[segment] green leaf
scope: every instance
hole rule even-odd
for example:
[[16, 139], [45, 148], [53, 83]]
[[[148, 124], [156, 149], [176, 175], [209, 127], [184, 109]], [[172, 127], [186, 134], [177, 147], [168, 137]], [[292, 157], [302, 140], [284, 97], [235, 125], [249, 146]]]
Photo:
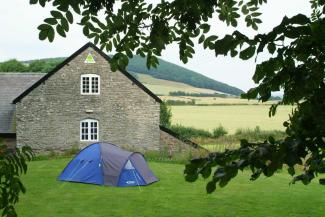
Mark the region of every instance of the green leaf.
[[38, 0], [30, 0], [30, 4], [37, 4], [38, 2]]
[[251, 14], [251, 16], [256, 17], [260, 16], [262, 13], [256, 12], [255, 12]]
[[245, 4], [242, 8], [242, 12], [245, 16], [246, 15], [249, 13], [249, 10], [248, 10], [246, 5]]
[[47, 0], [39, 0], [39, 4], [43, 7], [45, 7], [46, 3]]
[[50, 12], [53, 17], [57, 19], [59, 19], [63, 18], [63, 16], [61, 12], [57, 11], [54, 11], [54, 10]]
[[203, 29], [203, 33], [205, 33], [209, 32], [210, 28], [210, 25], [205, 23], [203, 24], [202, 25], [201, 23], [200, 28]]
[[319, 184], [324, 185], [325, 185], [325, 179], [323, 178], [321, 179], [319, 179]]
[[217, 40], [219, 38], [215, 35], [212, 35], [208, 37], [204, 40], [206, 41], [210, 41], [209, 42]]
[[204, 43], [205, 37], [206, 36], [202, 34], [200, 37], [198, 42], [199, 42], [200, 45], [203, 41]]
[[290, 19], [290, 23], [298, 24], [300, 25], [304, 25], [310, 22], [309, 18], [302, 14], [299, 14], [295, 16]]
[[211, 167], [207, 166], [203, 168], [200, 172], [203, 178], [205, 178], [205, 179], [209, 177], [211, 173]]
[[68, 21], [64, 18], [62, 18], [61, 21], [61, 25], [66, 32], [69, 31], [69, 25]]
[[57, 25], [56, 28], [57, 33], [63, 37], [67, 37], [66, 36], [65, 32], [61, 25]]
[[71, 6], [76, 13], [79, 14], [81, 13], [79, 5], [80, 4], [76, 1], [70, 1]]
[[231, 57], [233, 57], [237, 56], [238, 52], [238, 50], [237, 52], [234, 48], [232, 51], [231, 49]]
[[43, 21], [46, 23], [53, 25], [57, 24], [57, 20], [54, 18], [47, 18]]
[[267, 47], [269, 52], [272, 54], [274, 53], [276, 49], [276, 45], [273, 43], [269, 43]]
[[48, 32], [47, 30], [41, 30], [39, 33], [39, 39], [41, 40], [45, 40], [47, 38]]
[[41, 30], [45, 30], [50, 28], [51, 26], [47, 24], [42, 24], [38, 26], [38, 29]]
[[74, 23], [73, 22], [73, 16], [71, 12], [69, 11], [67, 11], [66, 16], [67, 19], [70, 24]]
[[296, 175], [295, 174], [295, 170], [294, 167], [289, 167], [288, 169], [288, 173], [292, 176]]
[[210, 181], [206, 186], [206, 190], [208, 194], [210, 194], [215, 191], [216, 187], [216, 183], [214, 181]]
[[83, 33], [85, 36], [89, 36], [89, 28], [86, 26], [84, 26], [83, 29]]
[[255, 45], [250, 45], [249, 47], [244, 50], [240, 52], [240, 58], [244, 60], [247, 60], [251, 58], [255, 53], [256, 48]]
[[55, 32], [53, 28], [54, 27], [50, 27], [48, 31], [48, 38], [49, 42], [53, 42], [54, 40]]

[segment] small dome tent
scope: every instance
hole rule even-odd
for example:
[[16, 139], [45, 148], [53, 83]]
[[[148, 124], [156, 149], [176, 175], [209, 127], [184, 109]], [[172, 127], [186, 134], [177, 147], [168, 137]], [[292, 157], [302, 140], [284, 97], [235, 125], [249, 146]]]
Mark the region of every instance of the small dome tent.
[[100, 185], [119, 186], [121, 187], [126, 186], [143, 186], [158, 181], [158, 180], [149, 168], [142, 154], [135, 152], [131, 152], [124, 150], [113, 144], [105, 143], [99, 142], [101, 143], [95, 143], [88, 146], [79, 152], [69, 163], [60, 175], [58, 179], [61, 181], [65, 181], [87, 183]]

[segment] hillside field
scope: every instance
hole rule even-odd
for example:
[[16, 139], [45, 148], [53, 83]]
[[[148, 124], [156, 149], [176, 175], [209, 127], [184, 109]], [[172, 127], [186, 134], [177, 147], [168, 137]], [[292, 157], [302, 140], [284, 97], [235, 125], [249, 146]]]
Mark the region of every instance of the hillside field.
[[177, 101], [182, 101], [189, 102], [193, 100], [194, 100], [196, 105], [270, 105], [275, 103], [275, 101], [270, 101], [262, 103], [257, 100], [250, 100], [238, 98], [231, 97], [227, 98], [215, 97], [202, 97], [184, 96], [160, 96], [160, 98], [164, 101], [170, 100]]
[[181, 125], [210, 130], [212, 131], [214, 128], [219, 126], [220, 124], [226, 128], [230, 134], [235, 133], [236, 129], [241, 128], [249, 128], [253, 129], [257, 126], [264, 130], [284, 130], [283, 121], [287, 120], [291, 112], [292, 108], [291, 106], [280, 106], [277, 113], [275, 117], [269, 118], [268, 113], [269, 109], [269, 105], [220, 105], [216, 106], [171, 106], [172, 114], [172, 124], [181, 124]]
[[202, 88], [197, 88], [190, 85], [184, 83], [166, 80], [160, 79], [155, 78], [149, 75], [137, 73], [135, 77], [149, 89], [153, 92], [158, 95], [169, 95], [169, 92], [183, 91], [187, 93], [205, 93], [212, 94], [217, 92], [219, 92], [214, 90]]
[[58, 176], [70, 159], [63, 159], [36, 161], [29, 163], [28, 174], [23, 176], [23, 182], [27, 190], [26, 194], [22, 195], [17, 206], [18, 216], [23, 217], [105, 217], [109, 216], [116, 217], [168, 217], [172, 216], [183, 217], [279, 217], [303, 217], [308, 216], [319, 217], [324, 216], [325, 189], [315, 181], [306, 187], [300, 183], [289, 186], [291, 178], [287, 173], [278, 173], [272, 178], [259, 177], [261, 178], [254, 182], [249, 181], [249, 174], [240, 172], [238, 177], [225, 188], [221, 189], [218, 187], [216, 192], [210, 195], [206, 194], [205, 187], [207, 180], [201, 179], [194, 183], [185, 182], [183, 175], [184, 165], [153, 162], [149, 162], [149, 165], [160, 181], [144, 187], [126, 187], [122, 188], [56, 181]]

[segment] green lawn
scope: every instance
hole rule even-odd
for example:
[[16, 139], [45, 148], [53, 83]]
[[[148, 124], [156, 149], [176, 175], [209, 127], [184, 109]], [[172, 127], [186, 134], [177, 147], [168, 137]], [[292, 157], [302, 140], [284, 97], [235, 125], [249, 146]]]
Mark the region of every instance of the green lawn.
[[273, 178], [262, 178], [254, 183], [250, 182], [247, 173], [239, 174], [238, 178], [227, 187], [207, 196], [205, 192], [205, 181], [201, 180], [195, 183], [188, 183], [184, 181], [182, 173], [184, 165], [150, 162], [150, 166], [160, 181], [149, 186], [140, 188], [136, 187], [121, 188], [62, 182], [56, 181], [56, 178], [70, 159], [58, 159], [56, 160], [30, 162], [28, 174], [22, 178], [28, 191], [21, 199], [17, 206], [18, 216], [23, 217], [118, 217], [130, 216], [143, 217], [171, 216], [184, 217], [196, 216], [205, 217], [265, 217], [272, 216], [277, 217], [324, 216], [325, 206], [325, 187], [313, 183], [306, 187], [301, 184], [289, 186], [290, 176], [280, 173]]
[[259, 125], [263, 130], [284, 130], [283, 122], [288, 119], [289, 112], [290, 114], [293, 107], [289, 106], [280, 106], [277, 113], [275, 117], [269, 118], [268, 113], [270, 106], [266, 105], [222, 105], [218, 106], [172, 106], [172, 124], [180, 124], [187, 126], [209, 130], [211, 130], [216, 127], [220, 124], [226, 128], [230, 134], [234, 133], [238, 128], [250, 128], [252, 129]]

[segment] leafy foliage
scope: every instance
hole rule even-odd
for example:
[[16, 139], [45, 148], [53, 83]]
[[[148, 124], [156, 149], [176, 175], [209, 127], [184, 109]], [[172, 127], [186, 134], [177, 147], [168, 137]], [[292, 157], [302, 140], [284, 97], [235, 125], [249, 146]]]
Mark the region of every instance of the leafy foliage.
[[28, 67], [24, 64], [14, 59], [13, 59], [11, 60], [10, 60], [0, 63], [0, 72], [24, 72], [28, 71]]
[[[220, 187], [226, 186], [228, 182], [236, 176], [239, 170], [249, 167], [252, 173], [251, 179], [256, 180], [260, 175], [271, 176], [285, 165], [289, 167], [288, 172], [294, 176], [293, 183], [300, 181], [307, 184], [320, 173], [324, 173], [325, 163], [324, 157], [325, 143], [325, 85], [324, 81], [325, 55], [325, 0], [311, 0], [312, 13], [309, 17], [301, 14], [289, 18], [285, 16], [281, 23], [270, 32], [266, 34], [257, 34], [252, 39], [238, 31], [220, 38], [216, 35], [209, 34], [211, 27], [208, 22], [214, 15], [218, 15], [218, 19], [236, 28], [239, 18], [244, 18], [246, 25], [256, 31], [261, 22], [259, 8], [267, 0], [222, 0], [218, 1], [210, 0], [185, 0], [162, 1], [158, 4], [148, 4], [143, 0], [121, 0], [121, 6], [114, 7], [116, 2], [112, 0], [76, 0], [72, 1], [54, 0], [52, 3], [55, 9], [50, 15], [57, 22], [46, 20], [40, 27], [40, 39], [53, 41], [55, 32], [54, 26], [61, 25], [65, 33], [68, 31], [69, 22], [62, 21], [68, 19], [68, 12], [71, 7], [76, 14], [81, 15], [80, 24], [83, 28], [83, 34], [92, 39], [104, 49], [111, 52], [114, 47], [117, 52], [113, 58], [112, 69], [125, 68], [134, 53], [147, 58], [147, 68], [156, 67], [158, 63], [158, 57], [168, 44], [175, 42], [179, 45], [179, 57], [185, 64], [195, 53], [193, 40], [196, 39], [206, 49], [214, 50], [216, 56], [223, 55], [239, 56], [243, 61], [256, 57], [262, 52], [269, 53], [270, 58], [257, 65], [253, 79], [258, 86], [249, 90], [243, 97], [251, 99], [258, 98], [263, 101], [267, 101], [271, 96], [271, 92], [283, 89], [284, 93], [283, 100], [278, 104], [297, 104], [296, 108], [285, 125], [287, 136], [284, 140], [276, 140], [272, 137], [263, 142], [252, 143], [242, 139], [240, 148], [219, 153], [214, 153], [205, 158], [194, 159], [185, 168], [186, 181], [195, 181], [200, 174], [205, 178], [210, 177], [213, 169], [216, 167], [207, 188], [208, 193], [215, 191], [217, 183]], [[305, 170], [303, 174], [295, 175], [294, 165], [304, 165]], [[34, 4], [38, 3], [44, 7], [49, 0], [30, 0]], [[105, 11], [105, 20], [100, 20], [96, 17], [100, 11]], [[275, 115], [277, 105], [273, 105], [270, 110], [270, 115]], [[325, 184], [324, 179], [320, 179], [320, 184]]]
[[20, 150], [21, 149], [8, 149], [6, 145], [1, 145], [0, 148], [0, 206], [0, 210], [2, 210], [2, 216], [12, 217], [17, 216], [15, 211], [14, 206], [19, 200], [19, 196], [20, 192], [25, 193], [26, 190], [19, 177], [22, 174], [27, 172], [27, 161], [31, 160], [33, 156], [31, 149], [28, 147], [24, 147]]
[[[290, 18], [285, 17], [282, 22], [269, 33], [256, 35], [254, 39], [250, 39], [238, 32], [225, 36], [220, 42], [224, 52], [216, 49], [216, 55], [237, 52], [238, 47], [248, 47], [239, 53], [241, 59], [248, 59], [261, 52], [266, 48], [273, 57], [257, 65], [253, 79], [259, 86], [251, 89], [243, 96], [248, 99], [258, 97], [263, 101], [267, 101], [270, 97], [272, 91], [284, 90], [283, 100], [278, 104], [296, 104], [297, 106], [287, 122], [284, 122], [287, 136], [284, 140], [276, 140], [272, 137], [263, 142], [252, 143], [242, 139], [240, 149], [234, 150], [228, 150], [222, 153], [214, 153], [205, 158], [192, 160], [186, 167], [185, 172], [187, 181], [195, 181], [200, 173], [205, 179], [211, 175], [213, 167], [217, 167], [207, 187], [207, 192], [211, 193], [216, 189], [216, 185], [223, 187], [237, 175], [238, 171], [248, 167], [252, 171], [251, 180], [255, 180], [262, 174], [268, 177], [273, 175], [276, 171], [287, 165], [289, 174], [293, 176], [292, 184], [300, 180], [303, 184], [308, 184], [319, 174], [325, 173], [325, 165], [324, 156], [325, 142], [324, 138], [325, 132], [325, 85], [324, 80], [325, 70], [325, 30], [324, 9], [325, 1], [314, 1], [312, 18], [300, 14]], [[304, 165], [304, 173], [296, 175], [295, 165]], [[277, 105], [273, 105], [270, 109], [270, 116], [275, 115]], [[319, 179], [320, 184], [324, 184], [324, 179]], [[226, 45], [230, 39], [232, 45]], [[322, 7], [323, 12], [319, 13]]]
[[160, 125], [164, 126], [165, 127], [169, 127], [171, 124], [171, 119], [172, 115], [171, 108], [168, 104], [163, 102], [163, 103], [160, 104]]
[[213, 129], [212, 134], [214, 138], [218, 138], [227, 134], [228, 133], [227, 131], [223, 126], [219, 125], [219, 126]]
[[50, 71], [64, 60], [64, 58], [51, 58], [53, 59], [49, 59], [35, 60], [22, 62], [14, 59], [3, 62], [0, 63], [0, 72], [37, 72], [46, 73]]
[[213, 138], [213, 134], [207, 130], [194, 128], [195, 127], [188, 127], [181, 125], [178, 124], [170, 126], [171, 131], [172, 130], [183, 138], [188, 139], [201, 137], [206, 138]]
[[[209, 0], [201, 0], [197, 1], [187, 0], [185, 2], [180, 0], [168, 1], [163, 1], [157, 4], [149, 4], [142, 0], [121, 0], [121, 5], [117, 5], [116, 0], [75, 0], [71, 1], [59, 0], [30, 0], [30, 4], [39, 4], [44, 7], [51, 2], [54, 9], [39, 27], [39, 39], [53, 41], [56, 33], [65, 38], [70, 25], [75, 22], [74, 17], [80, 17], [74, 15], [81, 15], [81, 20], [77, 23], [82, 26], [84, 35], [91, 39], [104, 50], [112, 51], [114, 47], [117, 52], [113, 58], [112, 69], [125, 68], [128, 63], [128, 59], [132, 57], [136, 54], [147, 58], [147, 64], [148, 68], [158, 66], [158, 61], [157, 56], [161, 56], [161, 52], [171, 43], [175, 42], [179, 45], [180, 53], [180, 58], [185, 64], [195, 53], [193, 40], [198, 37], [201, 44], [202, 42], [204, 48], [213, 49], [218, 36], [208, 34], [211, 28], [208, 22], [212, 17], [214, 13], [218, 13], [218, 19], [236, 28], [240, 16], [244, 16], [247, 26], [257, 30], [257, 24], [261, 23], [259, 10], [259, 6], [266, 2], [266, 0], [223, 0], [219, 1]], [[105, 15], [104, 19], [99, 19], [98, 14], [103, 11]]]

